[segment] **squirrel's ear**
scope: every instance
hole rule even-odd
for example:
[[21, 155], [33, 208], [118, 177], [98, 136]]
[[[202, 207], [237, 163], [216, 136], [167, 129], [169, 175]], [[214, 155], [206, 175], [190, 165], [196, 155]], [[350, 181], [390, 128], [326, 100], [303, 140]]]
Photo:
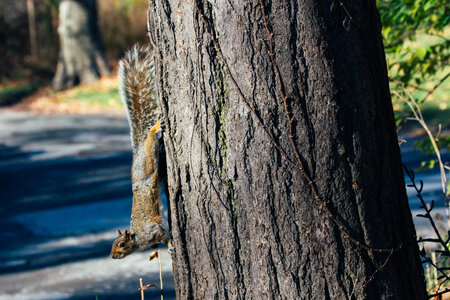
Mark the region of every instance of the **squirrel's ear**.
[[130, 239], [131, 235], [130, 231], [127, 229], [126, 231], [125, 229], [124, 236], [127, 240]]
[[120, 230], [118, 228], [116, 231], [117, 236], [121, 236], [122, 234]]

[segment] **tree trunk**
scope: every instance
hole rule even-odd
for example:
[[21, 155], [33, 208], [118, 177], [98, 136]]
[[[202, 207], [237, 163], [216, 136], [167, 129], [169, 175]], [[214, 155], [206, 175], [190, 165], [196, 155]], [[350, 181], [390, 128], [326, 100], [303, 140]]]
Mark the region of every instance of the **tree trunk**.
[[29, 30], [30, 46], [32, 58], [35, 60], [38, 59], [37, 35], [35, 17], [35, 10], [34, 1], [32, 0], [27, 0], [27, 10]]
[[172, 237], [174, 247], [173, 262], [177, 298], [219, 299], [424, 299], [426, 293], [413, 224], [406, 196], [387, 78], [386, 65], [380, 31], [381, 27], [375, 2], [339, 1], [249, 1], [158, 0], [150, 1], [149, 18], [150, 38], [156, 46], [155, 55], [159, 94], [164, 115]]
[[97, 8], [95, 0], [61, 0], [59, 6], [59, 25], [58, 29], [60, 40], [60, 53], [56, 73], [52, 83], [55, 90], [60, 90], [72, 87], [80, 83], [86, 83], [95, 81], [101, 76], [108, 75], [110, 71], [105, 60], [102, 47], [101, 36], [97, 21]]

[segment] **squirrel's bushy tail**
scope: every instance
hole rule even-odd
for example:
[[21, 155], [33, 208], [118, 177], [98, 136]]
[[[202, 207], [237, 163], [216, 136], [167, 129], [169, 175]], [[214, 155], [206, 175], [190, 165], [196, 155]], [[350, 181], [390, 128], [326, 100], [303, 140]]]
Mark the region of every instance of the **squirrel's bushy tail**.
[[136, 151], [146, 138], [149, 131], [159, 118], [160, 112], [156, 92], [154, 63], [152, 58], [151, 49], [147, 46], [142, 47], [135, 45], [132, 49], [128, 51], [123, 59], [119, 63], [119, 90], [122, 101], [126, 107], [131, 133], [133, 151]]

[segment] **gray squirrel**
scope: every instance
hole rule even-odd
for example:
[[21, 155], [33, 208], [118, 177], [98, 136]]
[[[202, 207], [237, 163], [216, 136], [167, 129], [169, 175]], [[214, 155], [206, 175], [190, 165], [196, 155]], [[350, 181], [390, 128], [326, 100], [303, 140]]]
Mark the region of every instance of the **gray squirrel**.
[[156, 92], [154, 64], [150, 48], [135, 45], [119, 63], [119, 90], [122, 101], [126, 108], [130, 129], [133, 153], [132, 176], [133, 201], [130, 228], [122, 234], [121, 230], [116, 230], [117, 236], [112, 246], [110, 257], [116, 259], [121, 259], [133, 252], [155, 247], [158, 243], [166, 243], [170, 249], [169, 237], [164, 218], [163, 207], [160, 197], [160, 175], [158, 174], [160, 145], [158, 137], [161, 125], [159, 119], [160, 112]]

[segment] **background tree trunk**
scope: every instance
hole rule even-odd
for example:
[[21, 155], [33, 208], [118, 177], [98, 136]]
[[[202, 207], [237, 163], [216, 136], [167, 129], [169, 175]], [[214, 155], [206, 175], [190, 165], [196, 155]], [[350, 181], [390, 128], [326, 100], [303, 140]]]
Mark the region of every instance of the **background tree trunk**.
[[59, 6], [59, 25], [58, 29], [60, 40], [60, 53], [56, 73], [53, 82], [53, 89], [58, 90], [72, 87], [80, 83], [92, 82], [98, 79], [100, 75], [104, 76], [109, 74], [109, 70], [103, 52], [100, 32], [97, 21], [97, 8], [95, 0], [61, 0]]
[[29, 30], [30, 44], [31, 54], [33, 58], [34, 59], [38, 59], [38, 54], [37, 35], [35, 17], [35, 10], [34, 1], [32, 0], [27, 0], [27, 10]]
[[[407, 201], [390, 99], [379, 17], [374, 1], [346, 1], [343, 7], [340, 1], [273, 1], [262, 6], [262, 1], [157, 1], [150, 1], [149, 20], [150, 38], [155, 44], [158, 85], [166, 127], [164, 138], [167, 154], [169, 194], [174, 253], [173, 261], [176, 290], [179, 298], [212, 299], [220, 298], [247, 299], [423, 299], [426, 293], [413, 224]], [[389, 252], [366, 249], [361, 245], [393, 251]], [[311, 182], [300, 171], [300, 161]]]

